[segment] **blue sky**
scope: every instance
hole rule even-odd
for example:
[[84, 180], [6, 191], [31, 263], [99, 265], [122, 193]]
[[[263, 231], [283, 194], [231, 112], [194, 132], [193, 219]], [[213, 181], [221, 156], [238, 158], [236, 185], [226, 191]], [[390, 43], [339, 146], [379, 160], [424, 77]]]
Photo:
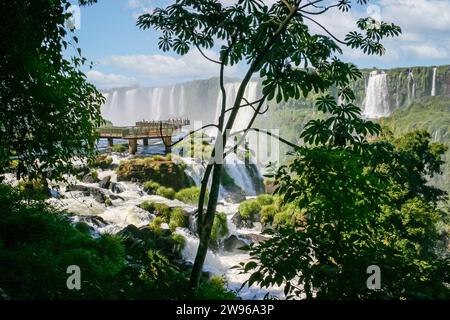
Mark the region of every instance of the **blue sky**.
[[[204, 61], [200, 55], [194, 51], [183, 57], [161, 52], [157, 46], [158, 32], [151, 30], [141, 31], [136, 25], [136, 17], [141, 13], [150, 11], [154, 8], [168, 3], [164, 0], [99, 0], [96, 5], [81, 8], [80, 29], [76, 31], [84, 57], [94, 62], [94, 68], [87, 73], [90, 80], [100, 88], [127, 86], [133, 85], [150, 86], [165, 85], [189, 80], [213, 77], [218, 71], [215, 65]], [[383, 57], [364, 56], [362, 53], [351, 50], [345, 50], [344, 59], [353, 62], [362, 68], [378, 67], [385, 68], [425, 65], [450, 64], [450, 0], [379, 0], [370, 2], [372, 6], [364, 8], [357, 6], [350, 13], [343, 15], [337, 10], [320, 18], [321, 23], [328, 26], [334, 33], [341, 37], [353, 29], [357, 18], [369, 15], [379, 18], [384, 21], [393, 22], [401, 26], [403, 30], [402, 37], [384, 42], [388, 53]], [[229, 76], [240, 76], [245, 66], [241, 65], [227, 70]], [[312, 27], [313, 32], [321, 32], [316, 28]], [[214, 56], [216, 52], [210, 51], [209, 55]], [[223, 0], [228, 3], [234, 0]]]

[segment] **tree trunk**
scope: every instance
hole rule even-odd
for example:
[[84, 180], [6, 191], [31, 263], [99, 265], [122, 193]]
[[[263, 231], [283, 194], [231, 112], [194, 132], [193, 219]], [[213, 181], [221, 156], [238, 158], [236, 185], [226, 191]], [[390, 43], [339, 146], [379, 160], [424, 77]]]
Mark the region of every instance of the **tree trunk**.
[[201, 231], [199, 234], [199, 245], [196, 257], [193, 268], [191, 273], [190, 282], [190, 288], [198, 288], [199, 283], [201, 278], [202, 269], [206, 256], [210, 240], [210, 236], [213, 224], [216, 211], [217, 203], [219, 194], [220, 182], [221, 171], [223, 165], [215, 163], [213, 169], [213, 173], [211, 187], [208, 204], [207, 210], [205, 215], [201, 222]]

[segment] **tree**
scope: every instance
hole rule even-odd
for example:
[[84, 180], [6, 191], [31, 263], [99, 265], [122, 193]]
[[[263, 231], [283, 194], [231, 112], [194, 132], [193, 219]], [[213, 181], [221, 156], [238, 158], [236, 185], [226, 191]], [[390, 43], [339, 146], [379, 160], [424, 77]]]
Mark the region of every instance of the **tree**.
[[[13, 161], [18, 161], [17, 178], [26, 177], [33, 179], [41, 178], [45, 183], [47, 175], [57, 179], [70, 168], [72, 157], [90, 157], [94, 152], [97, 138], [96, 129], [102, 122], [100, 107], [105, 100], [92, 84], [88, 83], [80, 68], [87, 60], [81, 56], [81, 50], [76, 47], [78, 40], [65, 26], [71, 14], [68, 10], [71, 4], [66, 0], [33, 0], [15, 1], [1, 1], [1, 22], [0, 41], [2, 45], [0, 51], [0, 134], [0, 167], [3, 172]], [[76, 51], [74, 55], [69, 61], [64, 57], [71, 47]], [[90, 4], [96, 0], [82, 0], [79, 4]]]
[[[397, 139], [390, 137], [391, 142], [386, 141], [386, 135], [369, 143], [367, 137], [380, 132], [380, 127], [360, 119], [358, 108], [343, 117], [342, 110], [345, 104], [338, 105], [333, 99], [318, 99], [317, 108], [331, 115], [325, 120], [311, 121], [302, 135], [311, 146], [297, 148], [294, 160], [289, 165], [280, 167], [274, 175], [278, 186], [277, 191], [286, 203], [293, 203], [305, 213], [304, 218], [293, 228], [285, 228], [260, 245], [249, 247], [252, 260], [246, 264], [242, 263], [243, 272], [252, 272], [247, 284], [257, 283], [263, 287], [285, 284], [285, 293], [289, 299], [306, 294], [307, 298], [343, 299], [380, 298], [449, 298], [449, 292], [443, 284], [450, 280], [448, 276], [449, 258], [439, 254], [441, 234], [437, 222], [448, 221], [448, 214], [438, 208], [439, 201], [445, 197], [444, 192], [427, 185], [427, 177], [440, 173], [441, 157], [446, 148], [437, 143], [430, 143], [430, 135], [423, 131], [414, 132]], [[373, 264], [381, 268], [381, 288], [371, 291], [367, 286], [367, 268]]]
[[[382, 22], [377, 23], [371, 18], [360, 19], [357, 24], [359, 30], [350, 33], [341, 41], [316, 20], [316, 16], [334, 9], [344, 12], [349, 10], [353, 2], [363, 5], [367, 4], [368, 0], [337, 0], [332, 5], [327, 1], [280, 0], [269, 6], [260, 0], [239, 0], [229, 7], [216, 0], [195, 1], [189, 0], [177, 0], [174, 4], [164, 8], [156, 8], [153, 13], [141, 15], [138, 20], [138, 26], [144, 29], [152, 27], [162, 32], [158, 46], [164, 51], [172, 50], [181, 55], [185, 54], [193, 48], [199, 50], [206, 60], [219, 66], [220, 87], [222, 94], [222, 109], [218, 121], [214, 125], [218, 130], [215, 147], [203, 178], [198, 208], [198, 230], [200, 242], [191, 277], [191, 285], [197, 288], [208, 246], [217, 203], [222, 165], [222, 159], [244, 141], [247, 132], [251, 130], [255, 118], [261, 113], [265, 102], [274, 99], [278, 102], [282, 100], [297, 99], [313, 91], [317, 93], [325, 91], [332, 86], [339, 87], [339, 95], [350, 101], [354, 96], [348, 87], [349, 83], [362, 75], [354, 65], [342, 62], [337, 56], [342, 52], [340, 45], [362, 50], [368, 54], [382, 54], [384, 49], [380, 42], [384, 37], [399, 35], [400, 27]], [[225, 66], [234, 65], [243, 60], [247, 65], [247, 70], [242, 80], [232, 107], [226, 110], [226, 94], [224, 84], [224, 74]], [[242, 137], [231, 150], [223, 150], [240, 108], [254, 108], [254, 115]], [[255, 101], [244, 101], [244, 91], [255, 72], [263, 79], [262, 98]], [[213, 48], [218, 42], [222, 43], [218, 60], [213, 59], [205, 54], [204, 49]], [[313, 34], [306, 23], [312, 23], [322, 29], [326, 35]], [[212, 179], [206, 211], [204, 212], [204, 197], [210, 177]]]

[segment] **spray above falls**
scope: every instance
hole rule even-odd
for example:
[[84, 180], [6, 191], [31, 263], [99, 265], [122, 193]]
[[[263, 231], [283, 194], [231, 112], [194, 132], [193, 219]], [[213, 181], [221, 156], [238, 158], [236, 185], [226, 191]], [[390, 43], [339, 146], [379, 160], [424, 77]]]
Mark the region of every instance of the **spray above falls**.
[[[211, 123], [217, 123], [221, 111], [222, 101], [222, 95], [217, 80], [211, 79], [180, 84], [171, 86], [147, 88], [142, 87], [113, 89], [104, 92], [106, 101], [102, 108], [102, 114], [105, 119], [110, 121], [117, 126], [133, 126], [137, 121], [148, 120], [165, 120], [178, 117], [189, 118], [191, 122], [200, 121], [205, 125]], [[250, 107], [240, 108], [233, 130], [245, 129], [250, 120], [254, 110]], [[233, 106], [239, 87], [241, 82], [229, 82], [225, 84], [227, 104], [227, 109]], [[247, 86], [244, 97], [247, 101], [252, 102], [258, 99], [258, 81], [251, 81]]]
[[377, 118], [389, 116], [390, 112], [389, 94], [388, 89], [387, 76], [385, 72], [372, 71], [369, 75], [366, 90], [366, 94], [364, 102], [364, 108], [363, 115], [369, 118]]

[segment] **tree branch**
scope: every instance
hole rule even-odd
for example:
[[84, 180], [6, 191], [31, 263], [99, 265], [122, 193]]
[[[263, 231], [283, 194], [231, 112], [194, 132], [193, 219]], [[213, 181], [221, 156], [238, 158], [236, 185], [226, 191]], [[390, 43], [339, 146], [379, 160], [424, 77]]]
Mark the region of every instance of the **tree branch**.
[[211, 62], [218, 64], [221, 64], [221, 62], [208, 57], [202, 50], [199, 45], [195, 43], [195, 45], [198, 50], [204, 58]]
[[334, 4], [336, 5], [332, 5], [327, 7], [320, 11], [312, 12], [308, 11], [300, 10], [299, 11], [304, 14], [317, 15], [318, 15], [322, 14], [326, 12], [332, 8], [337, 7], [340, 5], [338, 4]]
[[302, 9], [307, 7], [312, 6], [316, 8], [322, 8], [324, 7], [320, 7], [315, 4], [325, 1], [324, 0], [320, 0], [312, 1], [312, 2], [308, 0], [308, 3], [300, 7], [299, 9], [302, 10]]
[[347, 42], [343, 41], [339, 39], [335, 36], [322, 25], [318, 22], [313, 19], [312, 18], [305, 15], [302, 15], [302, 17], [307, 19], [315, 23], [316, 24], [321, 28], [330, 36], [336, 41], [341, 44], [346, 45], [347, 45]]
[[[259, 103], [265, 99], [266, 98], [262, 98], [257, 100], [253, 102], [248, 102], [248, 101], [245, 97], [241, 98], [246, 102], [245, 104], [241, 105], [238, 107], [239, 109], [245, 107], [250, 107], [254, 110], [256, 111], [256, 109], [254, 106], [254, 104]], [[269, 107], [267, 105], [267, 107], [264, 111], [260, 112], [257, 113], [261, 115], [267, 112]], [[232, 107], [226, 110], [225, 109], [225, 113], [229, 112], [235, 109]]]
[[177, 141], [171, 144], [166, 144], [166, 143], [163, 138], [164, 137], [162, 129], [162, 121], [160, 121], [160, 134], [159, 138], [162, 140], [165, 147], [169, 148], [174, 146], [182, 141], [189, 136], [197, 132], [205, 129], [210, 127], [214, 127], [218, 128], [219, 127], [215, 124], [209, 124], [202, 127], [198, 129], [190, 131], [189, 133]]
[[[273, 137], [277, 139], [283, 143], [291, 147], [296, 148], [300, 147], [300, 146], [272, 133], [265, 129], [253, 128], [246, 128], [248, 129], [241, 130], [230, 134], [230, 137], [243, 133], [246, 134], [250, 131], [260, 132], [265, 134], [271, 137]], [[231, 153], [236, 151], [240, 144], [240, 142], [239, 141], [236, 145], [225, 153], [225, 156]]]

